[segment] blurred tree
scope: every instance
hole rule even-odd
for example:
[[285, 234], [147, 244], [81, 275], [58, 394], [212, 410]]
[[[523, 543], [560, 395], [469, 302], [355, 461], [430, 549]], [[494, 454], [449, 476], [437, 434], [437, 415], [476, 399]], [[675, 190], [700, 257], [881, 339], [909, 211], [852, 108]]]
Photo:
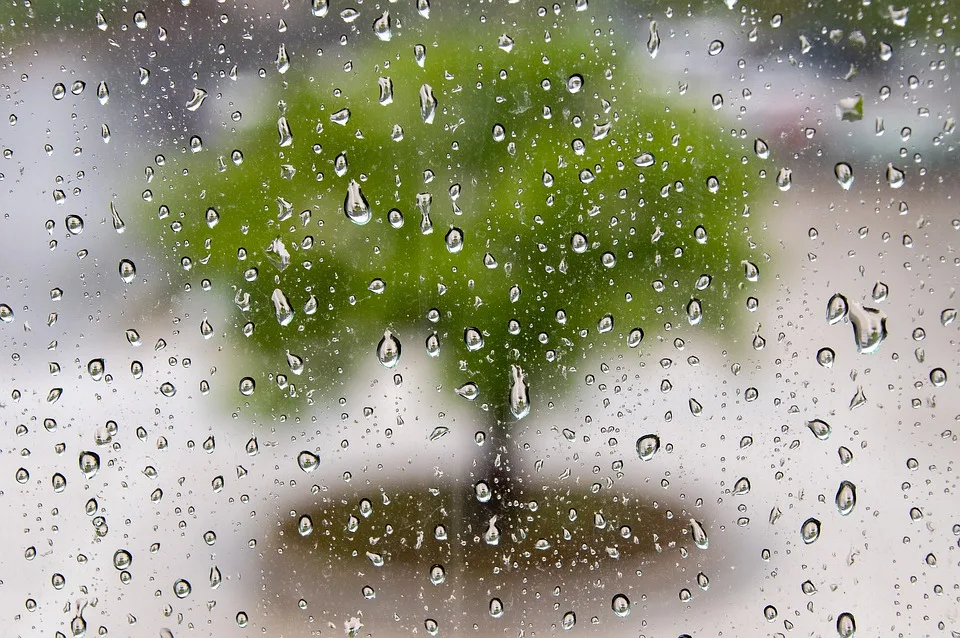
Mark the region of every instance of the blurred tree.
[[[621, 43], [596, 31], [590, 13], [522, 17], [521, 27], [510, 21], [512, 7], [494, 22], [434, 11], [428, 24], [411, 16], [399, 27], [363, 14], [367, 24], [349, 36], [349, 45], [308, 61], [282, 48], [262, 90], [274, 101], [265, 112], [259, 96], [251, 94], [236, 134], [187, 144], [157, 167], [146, 212], [160, 221], [140, 224], [146, 245], [170, 266], [173, 283], [211, 279], [213, 293], [234, 307], [232, 318], [212, 318], [217, 333], [228, 323], [236, 363], [231, 378], [252, 377], [257, 389], [243, 400], [260, 415], [305, 415], [314, 401], [327, 400], [360, 364], [380, 355], [386, 377], [403, 373], [405, 353], [423, 347], [437, 355], [437, 377], [451, 390], [471, 381], [461, 392], [489, 413], [489, 442], [476, 463], [476, 478], [486, 480], [495, 497], [481, 509], [501, 515], [510, 494], [512, 448], [503, 434], [539, 397], [556, 396], [584, 377], [575, 369], [592, 354], [632, 353], [646, 330], [660, 332], [667, 323], [711, 332], [730, 328], [751, 284], [753, 242], [744, 218], [761, 185], [753, 143], [696, 105], [668, 101], [646, 82], [633, 55], [647, 56], [646, 42]], [[522, 379], [531, 385], [530, 404], [521, 402]]]

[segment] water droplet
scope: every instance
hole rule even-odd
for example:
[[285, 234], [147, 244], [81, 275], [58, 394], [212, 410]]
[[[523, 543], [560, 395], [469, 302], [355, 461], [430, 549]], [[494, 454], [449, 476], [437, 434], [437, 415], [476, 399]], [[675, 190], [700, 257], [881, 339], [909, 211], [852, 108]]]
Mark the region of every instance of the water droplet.
[[871, 295], [874, 301], [879, 302], [884, 301], [887, 297], [889, 293], [889, 288], [887, 284], [879, 280], [874, 286]]
[[838, 634], [841, 638], [852, 638], [855, 636], [856, 628], [856, 624], [854, 616], [848, 612], [843, 612], [838, 616], [836, 625]]
[[278, 142], [279, 146], [284, 147], [288, 147], [292, 145], [293, 139], [292, 131], [287, 120], [283, 115], [277, 120], [277, 127], [279, 139]]
[[514, 44], [514, 40], [508, 34], [503, 34], [498, 37], [498, 47], [502, 50], [508, 53], [512, 51]]
[[947, 379], [947, 375], [946, 371], [942, 368], [935, 368], [930, 371], [929, 376], [931, 383], [936, 387], [941, 387], [946, 384]]
[[502, 601], [498, 598], [495, 597], [490, 600], [489, 605], [489, 613], [491, 617], [496, 618], [501, 618], [504, 613], [504, 607]]
[[639, 346], [643, 339], [644, 335], [643, 330], [639, 328], [635, 328], [628, 333], [627, 343], [628, 347], [635, 348]]
[[849, 306], [846, 298], [841, 293], [835, 293], [829, 300], [827, 305], [826, 318], [829, 325], [834, 325], [842, 321], [848, 316]]
[[384, 331], [383, 336], [377, 347], [377, 355], [378, 359], [383, 366], [389, 369], [396, 367], [401, 354], [401, 344], [394, 334], [388, 329]]
[[658, 31], [658, 26], [656, 20], [651, 20], [649, 24], [649, 33], [646, 46], [648, 53], [652, 58], [656, 58], [661, 43]]
[[123, 281], [128, 284], [132, 283], [136, 277], [136, 268], [134, 263], [127, 259], [122, 259], [119, 263], [119, 273], [122, 280]]
[[434, 586], [442, 584], [445, 580], [446, 574], [444, 566], [439, 564], [435, 564], [430, 568], [429, 575], [429, 580]]
[[392, 37], [391, 22], [389, 11], [384, 11], [380, 17], [378, 17], [374, 23], [373, 28], [376, 35], [381, 41], [390, 41]]
[[320, 461], [319, 456], [309, 451], [304, 450], [300, 452], [297, 458], [298, 465], [303, 472], [310, 473], [318, 468]]
[[835, 353], [831, 348], [825, 347], [817, 351], [816, 358], [818, 364], [825, 368], [831, 368], [833, 365], [835, 357]]
[[177, 598], [183, 599], [187, 597], [191, 593], [192, 589], [191, 585], [187, 580], [183, 579], [178, 579], [174, 584], [174, 592]]
[[812, 544], [818, 539], [821, 531], [821, 524], [819, 520], [811, 517], [806, 520], [801, 527], [800, 531], [802, 540], [806, 544]]
[[855, 95], [857, 96], [840, 99], [837, 104], [836, 111], [839, 120], [849, 122], [861, 121], [863, 117], [863, 97], [860, 95]]
[[464, 336], [464, 342], [467, 348], [471, 352], [476, 351], [483, 347], [484, 341], [482, 334], [476, 327], [469, 327], [465, 329]]
[[194, 112], [198, 110], [206, 98], [208, 93], [204, 90], [196, 87], [193, 90], [193, 94], [185, 106], [189, 111]]
[[453, 254], [458, 253], [462, 250], [464, 240], [463, 233], [459, 228], [453, 227], [446, 233], [445, 241], [448, 252]]
[[567, 79], [566, 86], [567, 90], [572, 94], [576, 94], [583, 88], [584, 82], [583, 76], [579, 74], [573, 74]]
[[90, 451], [83, 451], [79, 456], [79, 467], [85, 478], [90, 479], [96, 475], [100, 468], [100, 458], [97, 453]]
[[749, 479], [745, 477], [741, 477], [735, 484], [733, 490], [733, 494], [738, 495], [744, 495], [750, 493], [751, 485]]
[[834, 172], [839, 185], [845, 190], [849, 190], [853, 183], [854, 177], [852, 168], [847, 162], [840, 162], [835, 165]]
[[769, 147], [765, 141], [760, 138], [756, 138], [754, 142], [754, 150], [756, 155], [761, 159], [767, 159], [769, 156]]
[[291, 323], [294, 316], [294, 312], [288, 299], [281, 289], [277, 288], [273, 292], [271, 298], [274, 305], [275, 315], [280, 326], [285, 326]]
[[817, 439], [822, 440], [827, 440], [830, 436], [832, 432], [832, 427], [826, 422], [820, 419], [814, 419], [806, 423], [807, 426]]
[[83, 232], [84, 224], [83, 219], [76, 215], [70, 215], [65, 218], [65, 224], [68, 231], [74, 235], [78, 235]]
[[277, 56], [275, 61], [277, 70], [280, 74], [284, 74], [290, 69], [290, 59], [284, 43], [279, 44]]
[[424, 123], [431, 124], [433, 123], [438, 103], [432, 88], [429, 84], [423, 84], [419, 91], [421, 117]]
[[844, 516], [848, 515], [852, 512], [856, 505], [856, 486], [852, 483], [848, 481], [842, 481], [835, 498], [836, 505], [840, 514]]
[[109, 100], [109, 90], [107, 85], [105, 81], [101, 81], [98, 85], [97, 90], [97, 94], [98, 100], [101, 105], [105, 105]]
[[784, 192], [790, 189], [792, 185], [792, 170], [784, 167], [780, 169], [776, 177], [776, 183], [779, 189]]
[[713, 40], [708, 47], [708, 54], [711, 56], [715, 56], [719, 55], [722, 51], [724, 47], [724, 43], [719, 40]]
[[766, 605], [763, 611], [764, 616], [768, 622], [772, 622], [776, 620], [778, 613], [777, 609], [771, 605]]
[[121, 217], [114, 203], [110, 201], [109, 205], [109, 209], [111, 213], [112, 220], [115, 231], [119, 234], [122, 234], [125, 230], [125, 223]]
[[568, 611], [563, 615], [561, 622], [561, 626], [563, 630], [568, 631], [572, 630], [576, 624], [576, 614], [572, 611]]
[[255, 389], [255, 380], [250, 377], [243, 377], [239, 383], [239, 390], [242, 395], [246, 396], [250, 396], [254, 393]]
[[864, 307], [858, 303], [854, 303], [850, 312], [850, 316], [858, 352], [868, 354], [876, 352], [887, 336], [886, 316], [882, 311], [872, 308]]
[[97, 358], [89, 361], [87, 365], [87, 372], [94, 381], [100, 381], [104, 375], [105, 364], [103, 358]]
[[314, 529], [312, 518], [308, 515], [302, 515], [298, 522], [298, 532], [302, 537], [306, 537], [312, 534]]
[[623, 618], [630, 614], [630, 601], [624, 594], [618, 594], [613, 597], [611, 605], [612, 609], [616, 616]]
[[116, 569], [120, 571], [128, 569], [132, 564], [132, 556], [130, 552], [124, 549], [119, 549], [114, 553], [113, 560], [113, 564]]
[[660, 439], [658, 435], [654, 434], [647, 434], [637, 439], [636, 448], [638, 455], [641, 460], [648, 461], [652, 459], [660, 449]]
[[512, 415], [518, 420], [523, 418], [529, 414], [531, 407], [529, 393], [529, 385], [526, 380], [522, 369], [517, 365], [511, 365], [510, 409]]
[[343, 108], [335, 112], [330, 115], [330, 121], [335, 124], [342, 126], [346, 126], [350, 119], [351, 115], [351, 111], [347, 108]]
[[360, 186], [356, 181], [351, 179], [348, 185], [347, 193], [344, 203], [344, 211], [349, 219], [358, 225], [363, 225], [369, 222], [372, 216], [372, 213], [366, 198], [362, 192]]
[[455, 391], [458, 395], [470, 401], [476, 400], [479, 396], [480, 390], [476, 383], [468, 382], [455, 389]]
[[886, 178], [888, 183], [891, 188], [896, 189], [902, 187], [905, 182], [905, 172], [896, 167], [892, 163], [888, 163], [886, 171]]
[[701, 523], [695, 519], [690, 518], [690, 527], [692, 536], [695, 544], [699, 549], [704, 550], [708, 549], [709, 545], [709, 539]]
[[695, 298], [689, 301], [686, 307], [686, 312], [688, 321], [691, 326], [695, 326], [701, 323], [703, 316], [702, 306], [700, 301]]

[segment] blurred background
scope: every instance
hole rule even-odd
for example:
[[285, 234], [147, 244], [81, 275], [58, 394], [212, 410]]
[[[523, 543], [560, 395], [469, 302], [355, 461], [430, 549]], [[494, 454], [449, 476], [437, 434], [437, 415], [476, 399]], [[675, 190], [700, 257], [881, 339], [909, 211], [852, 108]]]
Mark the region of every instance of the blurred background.
[[960, 52], [956, 2], [897, 5], [829, 0], [802, 6], [773, 0], [666, 5], [656, 2], [338, 2], [313, 1], [85, 3], [0, 0], [2, 249], [0, 499], [10, 519], [0, 530], [0, 611], [10, 636], [369, 635], [854, 636], [958, 636], [960, 514], [956, 508], [959, 216], [953, 80]]

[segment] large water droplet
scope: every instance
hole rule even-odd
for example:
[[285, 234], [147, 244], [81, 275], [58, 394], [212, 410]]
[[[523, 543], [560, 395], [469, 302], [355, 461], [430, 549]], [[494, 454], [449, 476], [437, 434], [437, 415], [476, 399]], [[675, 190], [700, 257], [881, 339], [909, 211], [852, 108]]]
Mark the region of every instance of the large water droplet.
[[692, 536], [695, 544], [699, 549], [706, 550], [709, 546], [709, 539], [701, 523], [695, 519], [690, 518], [690, 527]]
[[826, 422], [820, 419], [814, 419], [806, 423], [807, 426], [817, 439], [822, 440], [827, 440], [830, 436], [832, 432], [832, 427]]
[[134, 263], [128, 259], [122, 259], [119, 263], [119, 273], [122, 281], [128, 284], [132, 283], [136, 277], [136, 268]]
[[97, 453], [90, 451], [83, 451], [79, 457], [79, 466], [82, 472], [87, 479], [91, 479], [96, 475], [100, 468], [100, 458]]
[[611, 604], [611, 607], [615, 615], [622, 618], [628, 616], [630, 613], [630, 602], [626, 595], [618, 594], [613, 597]]
[[856, 491], [856, 486], [850, 482], [845, 480], [840, 483], [838, 491], [835, 498], [835, 503], [840, 514], [844, 516], [848, 515], [852, 512], [856, 505], [857, 496]]
[[839, 185], [845, 190], [849, 190], [853, 183], [854, 179], [853, 171], [850, 165], [845, 162], [840, 162], [835, 165], [834, 172]]
[[377, 355], [378, 359], [383, 366], [389, 369], [394, 368], [399, 361], [401, 353], [401, 344], [394, 334], [388, 328], [384, 333], [377, 347]]
[[888, 163], [886, 171], [886, 178], [890, 187], [896, 189], [902, 187], [905, 182], [905, 172], [896, 167], [892, 163]]
[[847, 300], [841, 293], [835, 293], [828, 301], [826, 313], [827, 324], [834, 325], [844, 320], [848, 316], [849, 306]]
[[856, 628], [856, 624], [854, 616], [848, 612], [843, 612], [838, 616], [836, 625], [838, 634], [841, 638], [852, 638], [855, 636]]
[[854, 303], [851, 309], [850, 316], [858, 352], [868, 354], [876, 352], [887, 336], [886, 315], [880, 310], [863, 306], [858, 303]]
[[654, 434], [647, 434], [637, 439], [636, 448], [638, 455], [641, 460], [648, 461], [652, 459], [660, 449], [660, 439], [658, 435]]
[[345, 213], [350, 220], [359, 225], [363, 225], [369, 222], [372, 216], [372, 213], [366, 198], [362, 192], [360, 186], [356, 181], [351, 179], [349, 183], [344, 203], [344, 209]]
[[275, 315], [280, 326], [287, 326], [292, 320], [294, 316], [294, 312], [288, 299], [281, 289], [277, 288], [273, 291], [271, 298], [274, 305]]
[[821, 531], [821, 524], [819, 520], [811, 517], [806, 520], [801, 527], [801, 538], [805, 544], [812, 544], [818, 539]]
[[646, 46], [648, 53], [652, 58], [656, 58], [657, 54], [658, 54], [661, 42], [658, 30], [658, 26], [656, 20], [651, 20], [649, 24], [649, 33]]
[[522, 369], [517, 365], [511, 365], [510, 409], [512, 415], [518, 420], [523, 418], [529, 414], [531, 407], [529, 393], [529, 385], [526, 380]]
[[421, 117], [425, 123], [429, 124], [433, 123], [438, 103], [432, 88], [429, 84], [423, 84], [419, 92]]
[[304, 450], [300, 452], [297, 458], [298, 465], [303, 472], [310, 473], [316, 470], [320, 462], [319, 456], [309, 451]]

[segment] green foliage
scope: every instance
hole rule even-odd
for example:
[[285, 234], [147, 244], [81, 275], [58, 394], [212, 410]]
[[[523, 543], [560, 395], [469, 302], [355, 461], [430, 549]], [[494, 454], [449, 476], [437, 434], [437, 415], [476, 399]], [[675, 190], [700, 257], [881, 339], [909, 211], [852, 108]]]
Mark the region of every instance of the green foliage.
[[[283, 100], [231, 137], [206, 141], [203, 152], [172, 157], [159, 170], [152, 206], [168, 206], [170, 217], [148, 224], [152, 237], [161, 229], [160, 255], [174, 272], [184, 256], [192, 261], [187, 280], [212, 279], [216, 293], [231, 303], [238, 289], [250, 295], [249, 311], [233, 310], [230, 345], [259, 385], [251, 401], [270, 410], [295, 411], [306, 393], [326, 391], [374, 353], [385, 328], [397, 335], [405, 351], [423, 347], [427, 335], [436, 330], [441, 344], [437, 375], [454, 387], [471, 379], [480, 386], [480, 402], [502, 405], [510, 382], [510, 364], [519, 364], [540, 391], [561, 387], [590, 350], [629, 352], [627, 336], [634, 327], [658, 333], [666, 323], [687, 325], [686, 306], [694, 296], [704, 304], [703, 322], [695, 330], [716, 330], [731, 323], [750, 247], [740, 216], [759, 189], [758, 166], [747, 141], [731, 134], [712, 113], [667, 100], [648, 85], [642, 70], [604, 38], [588, 39], [593, 30], [580, 14], [553, 28], [548, 42], [537, 25], [512, 33], [516, 43], [509, 53], [496, 46], [501, 26], [479, 30], [448, 23], [435, 44], [428, 40], [423, 68], [415, 62], [411, 37], [382, 43], [369, 34], [363, 47], [310, 59], [294, 57], [288, 74], [263, 82], [265, 93]], [[349, 180], [358, 181], [374, 215], [368, 225], [356, 225], [343, 213]], [[279, 326], [270, 297], [279, 287], [297, 313], [289, 325]], [[422, 120], [419, 91], [428, 84], [439, 102], [433, 124]], [[429, 193], [434, 232], [422, 234], [417, 200]], [[281, 272], [267, 249], [278, 237], [293, 257]], [[280, 372], [296, 384], [299, 401], [264, 380]], [[462, 337], [468, 326], [483, 331], [483, 349], [468, 353]], [[463, 231], [463, 251], [449, 253], [444, 237], [453, 226]], [[378, 102], [380, 77], [391, 77], [395, 100], [388, 106]], [[280, 147], [277, 120], [282, 112], [293, 134], [292, 145]], [[292, 376], [286, 362], [287, 351], [305, 360], [303, 376]], [[572, 251], [571, 235], [582, 232], [591, 246], [583, 254]], [[404, 214], [404, 226], [394, 229], [386, 217], [394, 207]], [[599, 334], [598, 323], [606, 314], [615, 318], [613, 330]], [[347, 157], [347, 173], [338, 177], [334, 165], [338, 155]], [[349, 109], [350, 118], [342, 127], [330, 118], [342, 109]], [[567, 82], [576, 73], [584, 79], [582, 89], [572, 93]], [[713, 278], [709, 288], [698, 292], [694, 284], [704, 273]], [[634, 160], [645, 152], [654, 155], [653, 165], [638, 167]], [[281, 198], [292, 206], [290, 218], [278, 220]], [[367, 290], [377, 277], [387, 284], [382, 295]], [[206, 221], [207, 209], [214, 208], [220, 220], [212, 229]], [[312, 294], [319, 304], [315, 315], [302, 310]], [[705, 244], [693, 239], [699, 225], [707, 231]], [[241, 325], [255, 323], [253, 336], [242, 337]], [[425, 317], [435, 307], [441, 317], [435, 325]], [[616, 256], [613, 268], [602, 263], [606, 251]], [[486, 253], [497, 260], [495, 269], [483, 266]], [[244, 155], [239, 166], [230, 160], [234, 148]], [[494, 125], [503, 126], [504, 140], [495, 140]], [[403, 140], [393, 139], [394, 125], [403, 127]], [[519, 334], [507, 330], [511, 318], [519, 322]], [[509, 290], [518, 285], [520, 298], [511, 302]], [[707, 188], [710, 177], [718, 179], [719, 189]]]

